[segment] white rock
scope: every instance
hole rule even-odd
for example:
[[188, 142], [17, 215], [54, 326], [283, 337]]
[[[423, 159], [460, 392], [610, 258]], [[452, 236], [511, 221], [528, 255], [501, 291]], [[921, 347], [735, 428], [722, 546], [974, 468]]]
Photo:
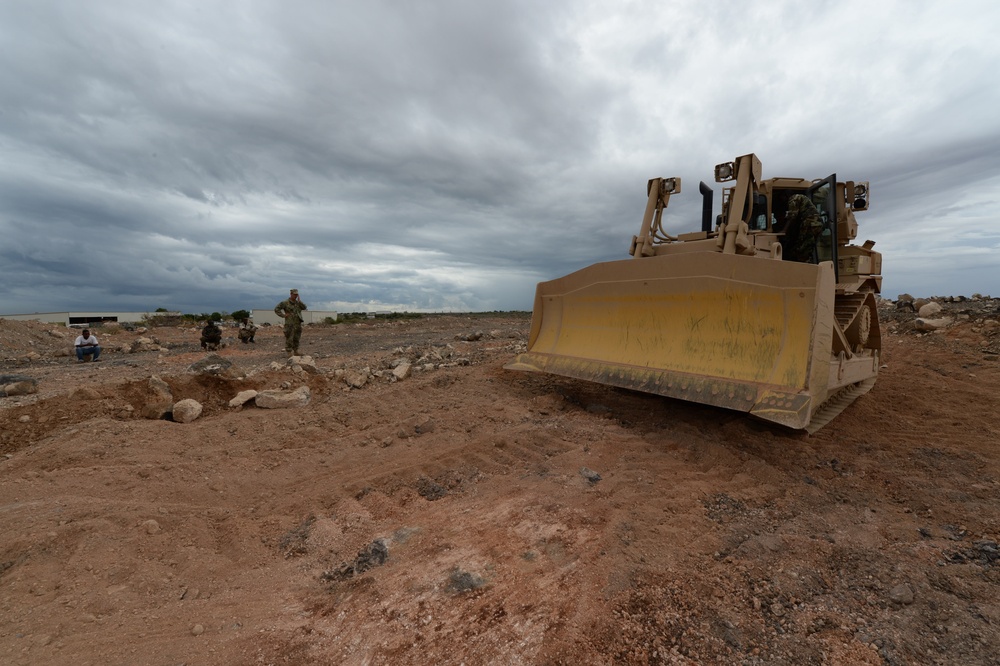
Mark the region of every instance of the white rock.
[[258, 394], [257, 390], [246, 390], [240, 392], [232, 399], [228, 403], [230, 407], [239, 407], [251, 400], [255, 399]]
[[174, 404], [172, 411], [174, 421], [181, 423], [190, 423], [199, 417], [203, 410], [203, 406], [198, 401], [189, 398], [181, 400]]
[[319, 370], [316, 366], [314, 359], [308, 355], [301, 356], [294, 356], [290, 357], [287, 363], [292, 367], [293, 371], [298, 370], [304, 371], [311, 374], [318, 374]]
[[934, 319], [929, 319], [917, 318], [914, 323], [916, 330], [921, 331], [933, 331], [947, 327], [952, 323], [952, 319], [945, 317], [944, 318]]
[[392, 369], [392, 375], [398, 380], [408, 379], [411, 375], [412, 367], [410, 363], [405, 361]]
[[307, 405], [311, 398], [311, 392], [308, 386], [303, 386], [293, 391], [282, 391], [272, 390], [262, 391], [257, 394], [254, 400], [257, 407], [267, 409], [273, 409], [299, 407]]
[[935, 302], [931, 302], [922, 306], [918, 311], [918, 316], [922, 318], [932, 318], [941, 313], [943, 309], [941, 305]]

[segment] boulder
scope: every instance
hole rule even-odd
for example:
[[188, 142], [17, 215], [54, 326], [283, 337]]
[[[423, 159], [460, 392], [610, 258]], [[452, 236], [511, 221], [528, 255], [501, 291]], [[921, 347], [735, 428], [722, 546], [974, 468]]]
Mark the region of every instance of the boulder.
[[195, 374], [225, 377], [232, 377], [236, 374], [233, 368], [233, 363], [227, 359], [215, 354], [210, 354], [204, 358], [198, 361], [189, 366], [188, 371]]
[[941, 313], [943, 309], [941, 305], [935, 302], [929, 302], [918, 309], [918, 316], [922, 318], [933, 318]]
[[302, 356], [293, 356], [288, 359], [288, 364], [294, 372], [304, 372], [310, 374], [318, 374], [319, 370], [311, 356], [306, 355]]
[[269, 409], [274, 409], [300, 407], [307, 405], [310, 401], [311, 397], [311, 392], [308, 386], [302, 386], [292, 391], [268, 390], [259, 392], [254, 399], [256, 406], [260, 408]]
[[140, 411], [140, 415], [144, 418], [149, 419], [161, 419], [171, 412], [173, 405], [173, 401], [172, 392], [168, 384], [158, 377], [154, 376], [150, 378], [148, 385], [152, 395], [146, 402]]
[[932, 301], [929, 299], [923, 298], [919, 298], [914, 301], [912, 305], [914, 310], [919, 312], [920, 308]]
[[198, 401], [188, 398], [179, 401], [173, 405], [172, 411], [173, 421], [181, 423], [190, 423], [199, 417], [203, 410], [203, 406]]
[[0, 397], [11, 396], [19, 396], [37, 393], [37, 380], [31, 377], [20, 375], [4, 375], [0, 374]]
[[953, 319], [946, 317], [942, 318], [936, 319], [929, 319], [917, 318], [914, 323], [915, 330], [926, 332], [938, 330], [951, 325]]
[[411, 375], [412, 368], [411, 364], [407, 362], [403, 362], [393, 368], [392, 375], [396, 380], [401, 380], [409, 378]]

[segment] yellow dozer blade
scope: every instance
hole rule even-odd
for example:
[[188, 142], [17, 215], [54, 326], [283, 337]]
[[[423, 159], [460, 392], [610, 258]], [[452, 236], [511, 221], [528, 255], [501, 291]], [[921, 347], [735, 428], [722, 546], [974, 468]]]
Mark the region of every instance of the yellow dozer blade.
[[[831, 218], [842, 224], [844, 235], [838, 242], [841, 258], [817, 262], [783, 259], [780, 244], [785, 235], [770, 224], [753, 231], [744, 220], [730, 217], [719, 229], [673, 238], [658, 230], [668, 196], [679, 192], [680, 179], [654, 179], [649, 186], [649, 202], [642, 233], [633, 240], [633, 259], [595, 264], [558, 279], [538, 284], [527, 350], [505, 367], [514, 370], [546, 372], [745, 412], [789, 427], [815, 432], [873, 385], [879, 366], [880, 335], [875, 297], [880, 281], [880, 257], [868, 242], [862, 248], [845, 244], [856, 230], [851, 206], [860, 210], [868, 201], [847, 202], [845, 192], [862, 191], [839, 183]], [[746, 194], [770, 220], [774, 213], [767, 201], [807, 188], [811, 182], [786, 179], [758, 183], [747, 177]], [[751, 155], [739, 158], [731, 171], [743, 174], [760, 163]]]
[[750, 257], [710, 252], [600, 263], [538, 286], [527, 353], [520, 354], [507, 369], [541, 371], [747, 412], [793, 428], [806, 429], [817, 406], [839, 389], [875, 375], [878, 366], [869, 357], [849, 375], [831, 357], [834, 311], [834, 275], [832, 266], [763, 261]]

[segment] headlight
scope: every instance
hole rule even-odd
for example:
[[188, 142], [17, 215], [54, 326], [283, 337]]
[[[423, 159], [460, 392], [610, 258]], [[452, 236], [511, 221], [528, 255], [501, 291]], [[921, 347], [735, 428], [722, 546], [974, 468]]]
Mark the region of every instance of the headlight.
[[733, 179], [735, 172], [735, 164], [731, 162], [720, 164], [715, 166], [715, 178], [716, 182], [723, 182]]

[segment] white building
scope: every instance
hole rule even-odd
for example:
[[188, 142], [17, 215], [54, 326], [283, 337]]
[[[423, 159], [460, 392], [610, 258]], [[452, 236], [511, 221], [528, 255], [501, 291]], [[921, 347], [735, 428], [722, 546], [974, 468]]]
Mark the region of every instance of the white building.
[[159, 312], [153, 313], [145, 312], [83, 311], [81, 312], [57, 312], [22, 314], [12, 314], [0, 315], [2, 319], [25, 321], [33, 320], [47, 323], [60, 324], [66, 326], [98, 325], [103, 322], [138, 323], [151, 316], [157, 315], [180, 316], [181, 312]]

